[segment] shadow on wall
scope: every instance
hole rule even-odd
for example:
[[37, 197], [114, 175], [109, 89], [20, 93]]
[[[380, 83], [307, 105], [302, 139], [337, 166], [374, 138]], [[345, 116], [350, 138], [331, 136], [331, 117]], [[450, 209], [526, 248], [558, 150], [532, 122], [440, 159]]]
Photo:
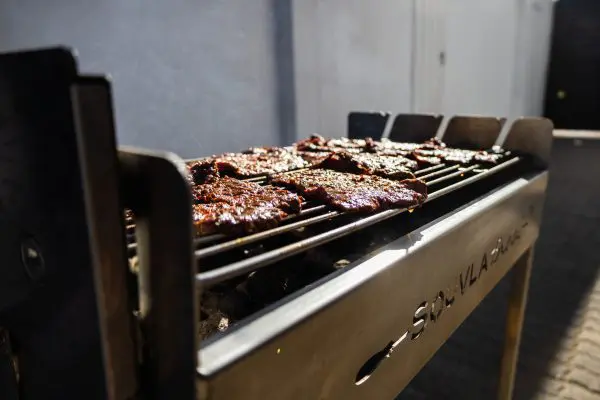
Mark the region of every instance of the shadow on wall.
[[[600, 141], [556, 140], [553, 149], [549, 187], [540, 237], [537, 244], [514, 395], [516, 399], [548, 398], [559, 393], [561, 385], [557, 365], [564, 367], [570, 360], [564, 341], [583, 323], [577, 315], [597, 279], [600, 265], [600, 206], [600, 169], [597, 164], [600, 159]], [[480, 305], [397, 399], [479, 399], [495, 398], [504, 332], [504, 322], [510, 278], [510, 273]]]

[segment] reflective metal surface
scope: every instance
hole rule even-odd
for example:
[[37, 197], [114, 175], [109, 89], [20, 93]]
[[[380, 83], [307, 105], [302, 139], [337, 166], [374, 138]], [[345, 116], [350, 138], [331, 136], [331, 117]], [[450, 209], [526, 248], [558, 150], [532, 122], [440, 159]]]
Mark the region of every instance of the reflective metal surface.
[[477, 149], [488, 149], [493, 146], [505, 122], [504, 118], [487, 117], [479, 116], [454, 116], [449, 121], [443, 139], [449, 146], [464, 147], [466, 143], [470, 148]]
[[403, 388], [498, 281], [534, 242], [539, 230], [539, 219], [547, 178], [546, 172], [517, 180], [433, 223], [423, 227], [389, 245], [358, 263], [347, 271], [210, 344], [199, 352], [199, 372], [205, 398], [222, 399], [341, 398], [346, 399], [391, 398]]
[[121, 147], [119, 155], [124, 205], [132, 210], [136, 218], [136, 236], [138, 243], [139, 273], [139, 317], [143, 336], [142, 351], [143, 356], [142, 375], [144, 396], [159, 399], [192, 399], [196, 393], [194, 371], [196, 366], [198, 306], [198, 299], [194, 282], [195, 264], [193, 258], [191, 192], [183, 172], [183, 162], [174, 155]]
[[72, 88], [74, 117], [85, 202], [91, 261], [93, 269], [96, 297], [102, 338], [107, 397], [111, 399], [130, 399], [138, 394], [138, 382], [137, 359], [133, 315], [131, 311], [134, 307], [128, 286], [128, 269], [125, 245], [125, 230], [119, 189], [119, 175], [110, 87], [110, 83], [103, 77], [79, 78]]
[[[273, 309], [217, 340], [208, 343], [198, 354], [200, 398], [218, 399], [241, 398], [247, 399], [362, 398], [392, 398], [401, 391], [485, 296], [533, 245], [538, 234], [540, 217], [547, 181], [547, 172], [538, 172], [518, 179], [419, 229], [357, 262], [340, 274], [312, 287], [305, 293]], [[531, 154], [541, 167], [546, 167], [552, 140], [552, 124], [545, 119], [523, 118], [512, 123], [505, 139], [499, 137], [504, 119], [459, 116], [451, 118], [447, 129], [436, 136], [459, 145], [474, 148], [488, 148], [497, 143], [517, 152]], [[406, 131], [396, 131], [393, 140], [404, 141], [404, 137], [423, 140], [431, 137], [440, 117], [419, 115], [398, 115]], [[513, 359], [518, 353], [518, 340], [509, 334], [501, 386], [510, 388], [514, 373]], [[526, 303], [515, 294], [511, 299], [521, 313]], [[528, 281], [521, 279], [515, 284], [514, 293], [521, 293]], [[374, 113], [365, 113], [365, 118], [371, 118]]]
[[522, 117], [513, 122], [505, 138], [498, 138], [496, 144], [510, 150], [516, 150], [536, 156], [542, 166], [547, 166], [549, 161], [552, 144], [553, 123], [546, 118]]

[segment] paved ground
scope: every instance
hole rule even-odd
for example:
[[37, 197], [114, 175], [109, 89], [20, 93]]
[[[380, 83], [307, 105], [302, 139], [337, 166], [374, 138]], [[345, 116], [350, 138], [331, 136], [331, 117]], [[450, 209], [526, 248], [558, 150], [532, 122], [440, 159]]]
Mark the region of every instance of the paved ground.
[[[542, 233], [537, 246], [515, 391], [515, 399], [539, 399], [600, 400], [600, 142], [575, 146], [571, 140], [555, 144], [549, 195], [546, 205]], [[504, 325], [501, 317], [505, 311], [510, 275], [501, 283], [458, 330], [428, 365], [397, 399], [494, 399], [501, 353]]]

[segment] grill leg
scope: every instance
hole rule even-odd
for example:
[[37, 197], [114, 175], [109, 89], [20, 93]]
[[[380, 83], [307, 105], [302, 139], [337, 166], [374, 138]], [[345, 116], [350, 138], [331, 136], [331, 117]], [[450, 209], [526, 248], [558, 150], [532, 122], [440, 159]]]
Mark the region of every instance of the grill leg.
[[499, 400], [507, 400], [512, 398], [522, 329], [526, 305], [530, 279], [533, 255], [533, 248], [529, 248], [517, 262], [514, 275], [510, 294], [507, 314], [506, 318], [505, 339], [500, 374], [498, 397]]

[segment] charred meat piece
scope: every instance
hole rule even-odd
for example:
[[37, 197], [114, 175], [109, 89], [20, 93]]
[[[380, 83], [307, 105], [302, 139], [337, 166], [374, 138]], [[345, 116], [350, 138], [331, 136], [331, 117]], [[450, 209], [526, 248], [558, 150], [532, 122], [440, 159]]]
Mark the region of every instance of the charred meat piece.
[[251, 147], [241, 153], [244, 154], [269, 154], [278, 153], [282, 151], [287, 151], [283, 149], [278, 147]]
[[328, 152], [339, 152], [343, 151], [350, 152], [355, 152], [357, 153], [363, 151], [366, 145], [366, 141], [363, 139], [350, 139], [346, 138], [332, 139], [325, 139], [324, 137], [315, 134], [306, 139], [299, 141], [294, 144], [295, 149], [299, 151]]
[[370, 153], [350, 154], [352, 153], [334, 153], [316, 166], [317, 168], [330, 169], [341, 172], [346, 172], [358, 174], [376, 175], [395, 180], [410, 179], [415, 178], [410, 170], [416, 170], [418, 166], [417, 162], [401, 156], [386, 156]]
[[418, 152], [412, 152], [411, 157], [415, 159], [419, 164], [420, 165], [425, 167], [427, 166], [431, 166], [438, 165], [442, 163], [442, 159], [438, 157], [431, 155], [422, 154]]
[[395, 142], [389, 140], [384, 138], [380, 141], [376, 141], [369, 138], [366, 141], [365, 150], [366, 152], [380, 154], [380, 155], [397, 156], [406, 156], [410, 155], [413, 151], [421, 147], [422, 144], [413, 143]]
[[187, 166], [189, 173], [191, 184], [202, 184], [212, 182], [221, 177], [218, 170], [218, 166], [216, 162], [211, 160], [201, 160], [195, 162], [189, 163]]
[[193, 220], [195, 229], [197, 235], [204, 235], [216, 233], [236, 234], [249, 233], [270, 229], [276, 227], [281, 220], [288, 215], [278, 208], [267, 205], [251, 206], [237, 206], [224, 203], [214, 203], [212, 204], [198, 204], [193, 206]]
[[289, 213], [296, 213], [300, 211], [302, 201], [301, 197], [284, 189], [271, 186], [262, 186], [256, 183], [244, 181], [229, 177], [225, 177], [208, 184], [202, 185], [198, 185], [192, 188], [194, 202], [198, 204], [217, 203], [224, 203], [237, 206], [240, 205], [261, 205], [268, 203]]
[[275, 175], [271, 180], [271, 184], [291, 188], [298, 191], [306, 198], [323, 202], [339, 210], [351, 212], [371, 212], [391, 208], [413, 208], [423, 203], [427, 196], [427, 189], [425, 183], [416, 179], [399, 182], [372, 175], [357, 175], [322, 169], [311, 169]]
[[[304, 159], [294, 152], [283, 149], [273, 149], [263, 152], [255, 149], [250, 153], [228, 153], [192, 163], [187, 167], [192, 171], [205, 171], [215, 168], [219, 174], [238, 177], [250, 177], [264, 175], [269, 175], [275, 173], [289, 171], [308, 167], [310, 165]], [[194, 179], [199, 175], [192, 172]], [[200, 182], [196, 181], [196, 183], [205, 183], [200, 178]]]
[[435, 137], [432, 137], [434, 138], [429, 139], [419, 146], [419, 148], [430, 149], [436, 149], [445, 148], [447, 147], [445, 143], [439, 139]]
[[434, 138], [425, 142], [418, 148], [413, 151], [412, 156], [420, 163], [434, 165], [445, 161], [450, 163], [467, 164], [475, 163], [486, 164], [497, 164], [499, 160], [509, 154], [498, 147], [494, 147], [490, 151], [478, 150], [471, 150], [447, 147], [445, 143], [436, 138]]
[[303, 199], [299, 196], [287, 190], [270, 186], [261, 186], [255, 183], [241, 181], [234, 178], [225, 177], [206, 184], [198, 185], [192, 188], [192, 193], [195, 204], [193, 208], [193, 216], [194, 224], [197, 234], [203, 235], [218, 232], [233, 234], [249, 233], [272, 228], [278, 225], [281, 220], [290, 214], [299, 213]]
[[297, 154], [301, 156], [305, 161], [309, 163], [310, 166], [314, 166], [320, 163], [329, 157], [332, 153], [330, 152], [320, 152], [314, 151], [316, 152], [306, 151], [298, 151]]
[[487, 164], [495, 164], [505, 155], [497, 153], [491, 153], [480, 150], [480, 151], [460, 149], [450, 148], [444, 147], [446, 148], [430, 149], [418, 149], [414, 151], [414, 156], [419, 162], [423, 162], [431, 164], [438, 164], [442, 161], [451, 163], [466, 164], [476, 163]]

